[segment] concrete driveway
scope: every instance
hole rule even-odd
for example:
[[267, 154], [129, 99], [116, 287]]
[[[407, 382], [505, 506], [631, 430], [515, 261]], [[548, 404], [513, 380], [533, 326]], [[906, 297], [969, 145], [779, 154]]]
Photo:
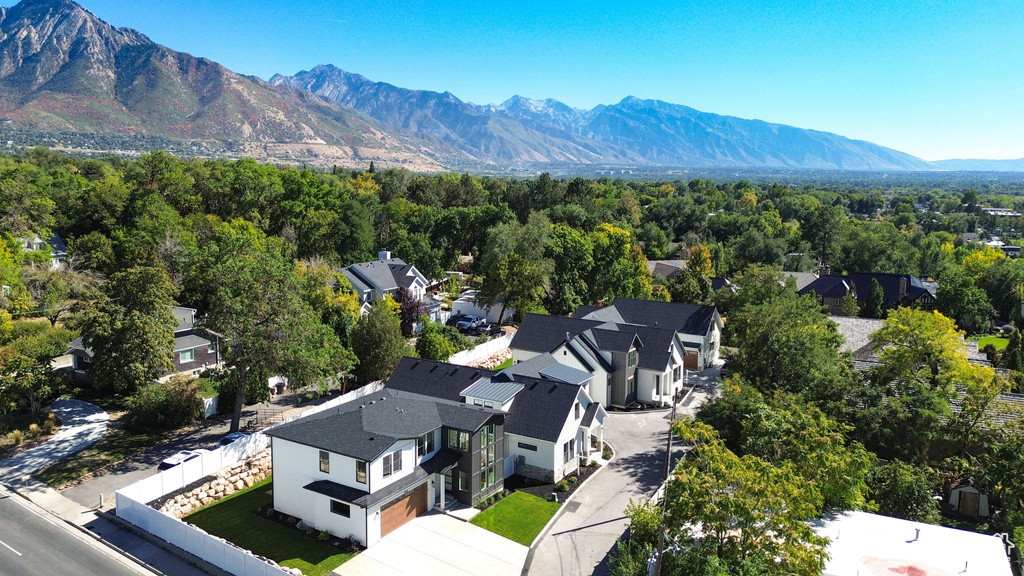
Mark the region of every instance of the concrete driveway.
[[35, 447], [0, 462], [0, 482], [11, 483], [25, 475], [29, 475], [45, 465], [87, 447], [100, 439], [106, 431], [109, 417], [103, 409], [91, 403], [70, 399], [58, 399], [53, 402], [52, 411], [62, 421], [61, 429], [50, 439]]
[[433, 576], [520, 576], [528, 551], [527, 547], [476, 526], [432, 511], [409, 522], [337, 569], [332, 573], [341, 576], [397, 576], [402, 575]]
[[[670, 419], [669, 410], [647, 412], [611, 412], [604, 423], [604, 438], [616, 451], [616, 458], [575, 494], [549, 532], [535, 547], [528, 571], [530, 576], [545, 576], [555, 574], [570, 576], [608, 575], [608, 557], [617, 539], [626, 532], [628, 522], [623, 512], [631, 500], [647, 500], [660, 485], [664, 467], [665, 449]], [[719, 393], [718, 369], [687, 374], [688, 382], [694, 389], [693, 395], [678, 407], [677, 417], [691, 417], [704, 402]], [[684, 449], [675, 441], [671, 458], [673, 463], [684, 454]]]

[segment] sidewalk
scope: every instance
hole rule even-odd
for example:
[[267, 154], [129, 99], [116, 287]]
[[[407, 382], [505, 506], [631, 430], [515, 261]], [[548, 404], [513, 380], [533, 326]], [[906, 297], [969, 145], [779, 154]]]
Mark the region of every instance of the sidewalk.
[[99, 440], [106, 431], [109, 418], [108, 414], [98, 406], [79, 400], [59, 399], [54, 401], [52, 411], [62, 422], [61, 428], [56, 435], [38, 446], [4, 460], [0, 461], [0, 483], [10, 483], [31, 474], [46, 464], [83, 449]]
[[9, 488], [50, 514], [74, 526], [99, 546], [109, 546], [148, 572], [169, 576], [221, 576], [225, 574], [221, 570], [205, 571], [181, 558], [121, 527], [95, 511], [82, 506], [62, 495], [38, 480], [31, 479], [23, 484], [21, 481], [9, 483]]

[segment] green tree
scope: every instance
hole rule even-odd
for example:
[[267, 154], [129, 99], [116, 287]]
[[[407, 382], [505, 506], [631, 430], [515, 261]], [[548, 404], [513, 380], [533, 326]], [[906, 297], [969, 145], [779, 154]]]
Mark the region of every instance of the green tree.
[[224, 366], [233, 373], [235, 394], [231, 430], [238, 430], [241, 411], [248, 393], [258, 399], [267, 394], [266, 381], [271, 376], [282, 373], [297, 388], [312, 386], [323, 388], [351, 367], [352, 358], [341, 346], [336, 334], [320, 321], [320, 317], [303, 302], [294, 269], [279, 238], [267, 237], [248, 222], [237, 220], [217, 225], [214, 237], [207, 244], [206, 261], [212, 263], [205, 270], [209, 307], [205, 325], [223, 336], [228, 345], [223, 352]]
[[90, 373], [97, 387], [121, 393], [130, 392], [172, 369], [173, 333], [177, 322], [171, 311], [176, 290], [161, 267], [136, 267], [114, 274], [103, 288], [103, 293], [83, 304], [84, 310], [73, 326], [81, 332], [84, 345], [92, 351], [93, 361]]
[[67, 386], [67, 377], [65, 373], [53, 370], [48, 363], [6, 349], [0, 351], [0, 414], [13, 411], [22, 400], [28, 405], [31, 415], [37, 419], [42, 415], [43, 408], [50, 399], [62, 393]]
[[651, 276], [647, 266], [646, 259], [628, 231], [609, 224], [600, 224], [591, 235], [593, 245], [594, 264], [587, 283], [590, 288], [589, 302], [611, 301], [616, 297], [622, 297], [646, 299], [652, 295]]
[[877, 279], [872, 278], [866, 298], [865, 303], [861, 311], [864, 317], [871, 318], [883, 318], [885, 314], [885, 300], [884, 291]]
[[413, 350], [402, 335], [400, 321], [392, 307], [386, 301], [378, 300], [373, 303], [368, 314], [359, 321], [353, 333], [353, 350], [359, 360], [356, 374], [362, 384], [386, 378], [392, 371], [403, 356], [412, 354]]
[[985, 292], [975, 284], [974, 280], [957, 267], [948, 267], [939, 280], [939, 286], [937, 294], [936, 308], [946, 316], [955, 320], [959, 327], [969, 333], [986, 332], [990, 325], [990, 320], [996, 313]]
[[57, 322], [71, 312], [80, 300], [87, 298], [99, 288], [101, 281], [99, 275], [90, 270], [82, 269], [77, 259], [73, 257], [55, 268], [48, 265], [30, 265], [23, 270], [23, 280], [31, 295], [41, 316], [47, 318], [52, 326], [56, 326]]
[[687, 268], [703, 278], [711, 278], [714, 274], [714, 267], [712, 262], [711, 253], [707, 246], [703, 245], [695, 245], [690, 248], [689, 259], [687, 263]]
[[[820, 496], [808, 491], [802, 479], [787, 468], [780, 468], [754, 456], [738, 456], [726, 448], [713, 429], [704, 424], [681, 419], [672, 423], [673, 432], [684, 442], [698, 445], [690, 457], [680, 460], [668, 485], [664, 508], [665, 525], [668, 531], [666, 540], [695, 544], [708, 549], [732, 573], [738, 573], [742, 566], [754, 558], [776, 573], [816, 576], [824, 569], [827, 539], [816, 535], [806, 520], [816, 515], [821, 504]], [[678, 574], [689, 573], [684, 565]], [[699, 525], [699, 530], [687, 529]]]
[[589, 287], [586, 280], [591, 273], [593, 266], [593, 245], [591, 239], [579, 230], [563, 224], [556, 224], [552, 228], [545, 254], [552, 260], [552, 271], [550, 275], [551, 297], [549, 311], [554, 314], [562, 315], [571, 313], [584, 303], [589, 294]]
[[446, 361], [456, 352], [456, 348], [435, 323], [425, 322], [417, 340], [415, 348], [418, 355], [422, 358], [439, 361]]
[[543, 288], [551, 271], [551, 260], [543, 256], [551, 227], [546, 218], [538, 214], [531, 214], [526, 225], [502, 224], [495, 227], [489, 233], [485, 250], [481, 258], [480, 267], [485, 276], [477, 295], [477, 301], [484, 306], [493, 306], [501, 299], [499, 321], [504, 321], [505, 310], [512, 308], [520, 316], [537, 309], [544, 294]]
[[939, 506], [933, 496], [932, 483], [926, 470], [899, 460], [893, 460], [885, 463], [878, 463], [872, 470], [868, 478], [872, 498], [876, 504], [879, 514], [934, 524], [939, 522]]
[[847, 292], [841, 300], [839, 314], [840, 316], [849, 317], [856, 317], [860, 312], [860, 308], [856, 298], [852, 292]]

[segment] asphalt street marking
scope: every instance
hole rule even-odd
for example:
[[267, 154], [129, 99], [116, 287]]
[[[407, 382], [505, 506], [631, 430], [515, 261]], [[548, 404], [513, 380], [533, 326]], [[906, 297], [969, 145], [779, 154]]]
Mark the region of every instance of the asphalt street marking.
[[0, 545], [2, 545], [10, 550], [19, 556], [22, 556], [22, 554], [1, 540], [0, 541]]

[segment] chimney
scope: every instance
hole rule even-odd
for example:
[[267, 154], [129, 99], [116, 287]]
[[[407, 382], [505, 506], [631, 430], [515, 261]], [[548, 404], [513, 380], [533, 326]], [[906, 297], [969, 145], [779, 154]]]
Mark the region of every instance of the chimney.
[[901, 276], [899, 286], [899, 299], [901, 304], [907, 293], [907, 276]]
[[381, 249], [383, 250], [380, 250], [378, 255], [380, 261], [383, 261], [391, 259], [391, 252], [385, 249]]

